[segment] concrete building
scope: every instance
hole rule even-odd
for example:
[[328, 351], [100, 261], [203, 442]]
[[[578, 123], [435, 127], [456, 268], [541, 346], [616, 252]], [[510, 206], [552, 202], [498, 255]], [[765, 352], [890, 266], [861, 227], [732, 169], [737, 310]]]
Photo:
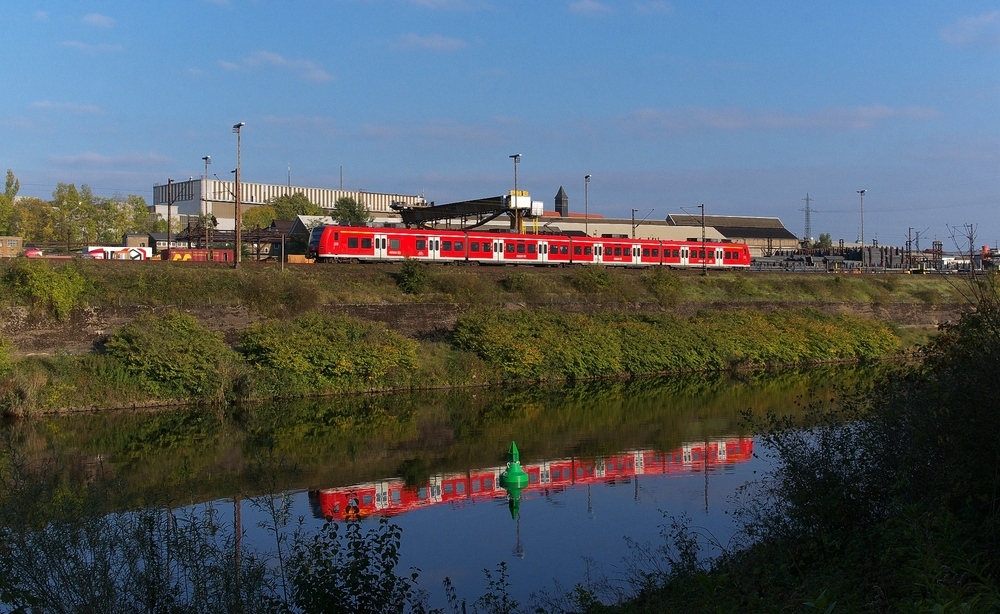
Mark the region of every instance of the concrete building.
[[[717, 215], [705, 215], [704, 225], [715, 229], [723, 236], [732, 241], [749, 245], [751, 257], [772, 256], [791, 253], [799, 247], [799, 238], [784, 227], [779, 218], [772, 217], [725, 216]], [[672, 214], [667, 217], [666, 223], [672, 226], [687, 227], [689, 234], [695, 226], [699, 237], [703, 219], [701, 215], [679, 214]]]
[[[154, 185], [152, 205], [154, 212], [166, 220], [170, 203], [170, 216], [176, 227], [187, 227], [188, 217], [215, 216], [218, 223], [218, 230], [235, 230], [235, 182], [215, 179], [193, 179]], [[331, 211], [336, 201], [343, 197], [350, 197], [363, 204], [375, 215], [398, 218], [390, 207], [394, 203], [401, 203], [408, 206], [419, 206], [425, 204], [423, 197], [415, 195], [405, 195], [259, 183], [241, 182], [240, 202], [243, 213], [252, 207], [269, 204], [276, 197], [301, 193], [310, 201], [326, 210]]]

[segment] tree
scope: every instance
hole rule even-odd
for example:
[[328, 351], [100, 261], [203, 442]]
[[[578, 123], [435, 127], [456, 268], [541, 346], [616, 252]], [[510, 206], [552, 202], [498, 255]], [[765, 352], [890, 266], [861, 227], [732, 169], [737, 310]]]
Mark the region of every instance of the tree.
[[275, 212], [275, 220], [290, 221], [294, 221], [298, 215], [324, 215], [323, 209], [319, 206], [313, 203], [300, 191], [292, 195], [282, 195], [272, 200], [270, 204], [273, 208]]
[[372, 217], [365, 205], [350, 197], [341, 197], [336, 202], [331, 217], [336, 221], [353, 225], [364, 225], [372, 221]]
[[814, 243], [813, 247], [819, 249], [832, 249], [833, 245], [830, 233], [820, 233], [819, 240]]
[[19, 190], [19, 182], [14, 175], [11, 169], [7, 169], [6, 180], [4, 192], [0, 197], [0, 235], [9, 234], [12, 232], [11, 227], [15, 199]]
[[55, 240], [55, 234], [53, 208], [50, 204], [36, 197], [21, 198], [13, 209], [9, 226], [12, 233], [21, 235], [26, 243], [47, 243]]
[[269, 227], [276, 218], [275, 210], [272, 206], [262, 205], [249, 208], [242, 213], [241, 226], [243, 230], [257, 230]]

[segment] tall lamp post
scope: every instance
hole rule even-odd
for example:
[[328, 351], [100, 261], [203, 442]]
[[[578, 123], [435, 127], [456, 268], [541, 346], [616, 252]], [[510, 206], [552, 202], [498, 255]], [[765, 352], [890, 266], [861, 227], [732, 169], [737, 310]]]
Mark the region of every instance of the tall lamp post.
[[513, 154], [509, 156], [513, 161], [514, 177], [514, 193], [512, 196], [515, 212], [515, 223], [517, 232], [521, 233], [520, 211], [517, 205], [518, 201], [518, 197], [517, 193], [518, 189], [517, 184], [517, 167], [520, 160], [521, 154]]
[[585, 182], [585, 234], [589, 237], [589, 184], [591, 177], [590, 173], [584, 176]]
[[241, 128], [245, 126], [245, 122], [241, 122], [233, 126], [233, 132], [237, 134], [237, 166], [235, 172], [235, 233], [234, 268], [238, 268], [241, 261], [241, 249], [242, 245], [241, 226], [242, 220], [241, 207]]
[[209, 209], [208, 172], [208, 167], [211, 162], [211, 157], [207, 155], [202, 157], [205, 164], [205, 171], [202, 182], [203, 202], [203, 221], [205, 233], [205, 248], [208, 249], [209, 237], [208, 225], [209, 223]]
[[861, 220], [860, 233], [861, 255], [861, 263], [863, 269], [865, 265], [865, 258], [864, 254], [865, 250], [864, 229], [864, 196], [867, 190], [863, 189], [855, 191], [860, 195], [860, 206]]

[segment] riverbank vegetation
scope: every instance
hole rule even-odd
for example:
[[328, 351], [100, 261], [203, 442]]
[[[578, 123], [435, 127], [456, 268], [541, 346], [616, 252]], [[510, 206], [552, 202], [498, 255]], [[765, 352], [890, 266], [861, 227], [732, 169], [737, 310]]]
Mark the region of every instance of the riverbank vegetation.
[[638, 593], [625, 603], [610, 607], [592, 601], [581, 609], [587, 612], [739, 611], [744, 612], [807, 611], [834, 612], [991, 612], [1000, 610], [1000, 502], [1000, 382], [995, 375], [1000, 353], [1000, 298], [994, 277], [971, 282], [978, 306], [926, 347], [918, 364], [895, 367], [869, 392], [840, 407], [810, 411], [805, 424], [780, 417], [752, 421], [775, 460], [775, 470], [745, 488], [738, 518], [742, 528], [742, 542], [718, 559], [699, 563], [697, 533], [675, 522], [661, 551], [661, 571], [647, 571], [631, 578]]
[[473, 310], [460, 317], [448, 340], [415, 341], [371, 322], [316, 311], [290, 320], [268, 319], [246, 328], [234, 349], [187, 314], [171, 310], [158, 317], [147, 313], [110, 335], [100, 351], [85, 355], [30, 358], [16, 361], [0, 381], [0, 413], [20, 415], [71, 408], [129, 407], [196, 402], [219, 408], [250, 401], [348, 393], [558, 380], [580, 380], [673, 373], [722, 371], [727, 369], [872, 359], [891, 355], [899, 341], [887, 324], [850, 316], [829, 316], [810, 310], [759, 312], [706, 312], [687, 319], [667, 314], [637, 315], [611, 311], [588, 314], [568, 314], [552, 310], [484, 310]]

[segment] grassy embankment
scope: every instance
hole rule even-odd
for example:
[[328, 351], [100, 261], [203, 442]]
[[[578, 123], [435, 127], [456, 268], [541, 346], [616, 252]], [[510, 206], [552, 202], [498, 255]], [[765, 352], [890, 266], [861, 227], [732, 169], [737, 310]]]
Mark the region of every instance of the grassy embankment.
[[[830, 316], [804, 308], [761, 313], [752, 309], [756, 302], [784, 302], [805, 307], [816, 302], [919, 303], [928, 305], [955, 301], [958, 294], [945, 280], [880, 276], [799, 276], [722, 273], [705, 277], [676, 274], [665, 270], [640, 271], [597, 268], [533, 270], [481, 267], [426, 267], [422, 265], [299, 267], [282, 273], [274, 267], [247, 267], [239, 272], [214, 266], [178, 266], [167, 263], [50, 263], [21, 261], [0, 268], [0, 294], [8, 305], [28, 306], [37, 317], [66, 318], [77, 308], [127, 305], [190, 306], [243, 306], [265, 319], [241, 331], [236, 350], [191, 317], [172, 312], [156, 318], [147, 313], [112, 334], [102, 349], [86, 355], [25, 359], [8, 366], [0, 387], [0, 408], [13, 415], [69, 407], [115, 407], [156, 402], [205, 401], [220, 404], [244, 400], [376, 390], [635, 375], [872, 358], [888, 355], [898, 347], [898, 332], [884, 324], [847, 316]], [[323, 313], [326, 306], [349, 303], [410, 303], [415, 302], [457, 302], [468, 307], [446, 340], [413, 340], [387, 330], [381, 325]], [[692, 317], [673, 315], [674, 306], [707, 304], [722, 300], [746, 305], [744, 311], [703, 311]], [[526, 308], [511, 311], [502, 307], [513, 303]], [[588, 313], [567, 313], [577, 306]], [[10, 357], [9, 342], [0, 353]]]

